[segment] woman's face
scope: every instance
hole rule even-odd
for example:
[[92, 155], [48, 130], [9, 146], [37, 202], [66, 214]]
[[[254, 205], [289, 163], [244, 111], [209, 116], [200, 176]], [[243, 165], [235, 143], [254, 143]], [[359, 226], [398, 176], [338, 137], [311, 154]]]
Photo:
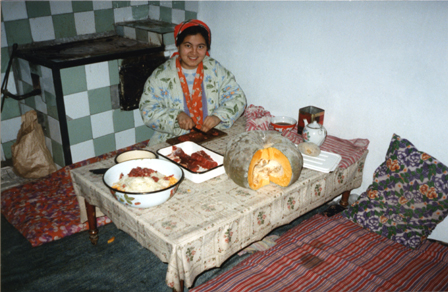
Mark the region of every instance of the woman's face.
[[207, 52], [207, 45], [205, 40], [203, 36], [199, 33], [195, 35], [189, 35], [185, 37], [185, 38], [178, 48], [178, 51], [180, 59], [181, 66], [186, 69], [193, 69], [197, 68], [199, 64], [204, 58]]

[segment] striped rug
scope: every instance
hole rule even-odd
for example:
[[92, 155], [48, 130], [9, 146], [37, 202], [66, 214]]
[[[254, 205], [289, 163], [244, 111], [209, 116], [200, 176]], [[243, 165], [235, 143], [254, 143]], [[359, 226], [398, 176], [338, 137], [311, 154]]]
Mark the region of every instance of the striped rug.
[[434, 242], [427, 242], [417, 250], [413, 250], [360, 227], [338, 214], [332, 217], [328, 217], [318, 214], [290, 230], [279, 238], [275, 246], [264, 252], [258, 252], [227, 272], [191, 290], [192, 292], [221, 291], [310, 291], [448, 291], [448, 247]]

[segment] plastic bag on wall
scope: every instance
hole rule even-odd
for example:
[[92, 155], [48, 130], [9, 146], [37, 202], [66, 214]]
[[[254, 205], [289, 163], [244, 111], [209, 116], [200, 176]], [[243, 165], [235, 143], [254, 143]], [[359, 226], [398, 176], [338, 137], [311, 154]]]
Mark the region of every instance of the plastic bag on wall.
[[22, 177], [29, 178], [41, 178], [57, 170], [57, 169], [50, 152], [46, 146], [44, 134], [41, 125], [39, 124], [36, 111], [32, 110], [22, 115], [22, 122], [21, 127], [18, 133], [16, 142], [11, 146], [12, 153], [13, 169], [16, 174]]

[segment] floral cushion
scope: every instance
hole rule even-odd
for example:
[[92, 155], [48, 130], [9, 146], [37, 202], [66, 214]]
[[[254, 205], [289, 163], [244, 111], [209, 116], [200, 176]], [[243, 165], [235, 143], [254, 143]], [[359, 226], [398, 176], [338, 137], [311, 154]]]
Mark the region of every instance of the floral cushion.
[[424, 152], [418, 150], [412, 143], [394, 134], [387, 152], [385, 161], [375, 170], [372, 184], [368, 188], [342, 215], [365, 228], [411, 248], [416, 249], [424, 242], [431, 232], [448, 214], [448, 168], [433, 157]]
[[[70, 170], [86, 165], [114, 157], [123, 151], [134, 149], [140, 149], [146, 147], [149, 140], [148, 140], [117, 150], [88, 159], [62, 168], [55, 172], [37, 180], [5, 190], [1, 194], [1, 212], [10, 223], [30, 242], [33, 247], [65, 237], [88, 229], [88, 222], [80, 223], [80, 210], [78, 202], [73, 186], [71, 178]], [[112, 222], [107, 216], [97, 217], [97, 226], [99, 227]]]

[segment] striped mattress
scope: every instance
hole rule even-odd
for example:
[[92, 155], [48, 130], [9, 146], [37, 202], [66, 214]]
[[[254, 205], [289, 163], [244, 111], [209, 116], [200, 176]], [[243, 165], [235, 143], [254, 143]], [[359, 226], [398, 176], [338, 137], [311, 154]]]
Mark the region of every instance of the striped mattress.
[[290, 230], [279, 238], [275, 246], [266, 251], [257, 253], [248, 258], [230, 270], [207, 282], [189, 291], [195, 292], [244, 291], [401, 291], [448, 291], [448, 247], [435, 242], [426, 241], [418, 250], [413, 250], [358, 226], [339, 214], [332, 217], [328, 217], [318, 214]]

